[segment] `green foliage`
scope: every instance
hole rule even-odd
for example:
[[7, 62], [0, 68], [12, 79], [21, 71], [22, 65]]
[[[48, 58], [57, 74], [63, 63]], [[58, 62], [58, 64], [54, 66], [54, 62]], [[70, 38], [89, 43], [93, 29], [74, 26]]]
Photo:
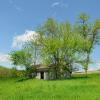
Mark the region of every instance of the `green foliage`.
[[79, 16], [80, 21], [83, 23], [88, 21], [89, 17], [86, 13], [81, 13]]
[[33, 60], [32, 55], [30, 51], [26, 49], [22, 49], [24, 50], [14, 51], [10, 53], [10, 58], [13, 64], [13, 65], [18, 66], [26, 67], [24, 68], [26, 69], [25, 73], [21, 74], [21, 75], [20, 74], [21, 73], [16, 73], [16, 72], [13, 68], [13, 75], [17, 76], [15, 75], [19, 74], [20, 75], [21, 76], [25, 75], [27, 77], [31, 77], [28, 75], [31, 75], [34, 71], [32, 67], [33, 67], [32, 64], [33, 64]]
[[17, 50], [19, 51], [14, 51], [10, 53], [10, 58], [13, 64], [17, 66], [19, 65], [20, 66], [24, 66], [27, 70], [28, 66], [29, 68], [32, 63], [31, 59], [32, 60], [31, 54], [28, 52], [24, 50]]
[[75, 27], [75, 31], [80, 34], [83, 38], [83, 44], [81, 48], [83, 53], [84, 53], [83, 57], [80, 62], [81, 62], [81, 64], [85, 70], [85, 71], [87, 75], [88, 66], [91, 61], [90, 60], [90, 56], [93, 51], [95, 45], [100, 43], [100, 20], [96, 20], [96, 22], [92, 24], [92, 23], [89, 22], [89, 18], [87, 14], [83, 13], [81, 14], [80, 15], [78, 21], [78, 22]]
[[48, 66], [50, 65], [54, 65], [52, 66], [51, 66], [54, 70], [56, 78], [60, 78], [61, 75], [59, 74], [63, 73], [63, 75], [68, 72], [70, 73], [70, 77], [73, 70], [73, 65], [76, 63], [81, 64], [83, 67], [87, 75], [88, 66], [91, 61], [91, 53], [93, 52], [94, 46], [100, 43], [100, 19], [96, 20], [94, 23], [90, 23], [89, 20], [89, 16], [85, 13], [81, 13], [78, 19], [77, 24], [76, 22], [73, 26], [70, 22], [58, 22], [52, 18], [48, 18], [39, 28], [38, 26], [37, 31], [38, 35], [37, 39], [29, 41], [26, 43], [24, 45], [22, 49], [22, 50], [11, 52], [11, 59], [14, 65], [20, 65], [25, 67], [27, 71], [27, 72], [31, 70], [32, 64], [35, 65], [40, 63], [45, 64]]
[[54, 19], [50, 18], [38, 29], [37, 33], [38, 32], [40, 36], [39, 43], [41, 47], [41, 51], [40, 49], [42, 55], [43, 55], [42, 57], [46, 64], [49, 65], [53, 64], [56, 76], [56, 77], [60, 77], [56, 75], [58, 74], [56, 73], [60, 74], [61, 72], [61, 70], [67, 71], [71, 73], [72, 73], [72, 67], [74, 66], [72, 66], [76, 59], [74, 58], [76, 58], [76, 54], [80, 52], [82, 49], [81, 45], [83, 44], [83, 37], [79, 34], [74, 32], [72, 26], [69, 22], [61, 23], [57, 23]]
[[41, 47], [41, 52], [43, 60], [49, 65], [50, 64], [54, 64], [52, 65], [56, 66], [56, 69], [61, 70], [63, 65], [63, 69], [68, 70], [66, 71], [72, 72], [72, 68], [74, 63], [79, 63], [82, 65], [86, 72], [87, 73], [89, 63], [91, 62], [90, 59], [90, 55], [92, 52], [95, 44], [99, 43], [100, 39], [100, 33], [99, 35], [100, 29], [100, 20], [96, 20], [96, 21], [93, 26], [92, 23], [89, 23], [89, 17], [87, 14], [83, 13], [81, 14], [80, 15], [78, 21], [74, 26], [72, 25], [68, 22], [59, 23], [52, 18], [48, 18], [43, 25], [42, 24], [40, 28], [39, 26], [37, 33], [38, 32], [40, 37], [39, 38], [39, 43]]
[[12, 75], [10, 76], [14, 78], [19, 77], [24, 77], [25, 75], [25, 71], [23, 70], [17, 70], [16, 67], [14, 67], [11, 69], [11, 73]]

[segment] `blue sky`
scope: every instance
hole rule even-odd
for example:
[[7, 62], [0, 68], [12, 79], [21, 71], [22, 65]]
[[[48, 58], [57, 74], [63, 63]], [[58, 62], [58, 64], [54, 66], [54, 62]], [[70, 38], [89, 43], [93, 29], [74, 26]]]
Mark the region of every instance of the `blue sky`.
[[[91, 20], [89, 21], [94, 21], [95, 19], [100, 18], [100, 12], [99, 14], [100, 6], [100, 0], [0, 0], [0, 55], [2, 58], [4, 54], [4, 60], [6, 60], [5, 57], [12, 49], [13, 39], [14, 37], [19, 36], [25, 33], [26, 30], [35, 31], [37, 26], [44, 22], [44, 19], [45, 21], [47, 17], [53, 17], [57, 20], [60, 21], [64, 21], [68, 20], [72, 22], [73, 24], [75, 21], [75, 20], [77, 17], [81, 12], [85, 12], [91, 16]], [[99, 50], [100, 52], [100, 46], [96, 46], [92, 55], [92, 57], [96, 63], [91, 65], [92, 66], [96, 68], [99, 68], [100, 64], [100, 55]], [[0, 64], [1, 65], [5, 65], [9, 66], [7, 61], [2, 61], [1, 59]]]

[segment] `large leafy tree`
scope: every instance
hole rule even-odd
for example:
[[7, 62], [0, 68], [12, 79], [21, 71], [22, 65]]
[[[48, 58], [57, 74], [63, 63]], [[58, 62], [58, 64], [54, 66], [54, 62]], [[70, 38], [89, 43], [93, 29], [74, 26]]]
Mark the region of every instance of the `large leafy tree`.
[[59, 77], [59, 72], [60, 74], [59, 69], [60, 71], [59, 66], [59, 54], [58, 49], [59, 51], [60, 45], [59, 39], [58, 36], [59, 38], [58, 24], [54, 19], [50, 18], [48, 18], [48, 19], [42, 26], [38, 28], [37, 32], [38, 32], [40, 36], [39, 43], [41, 47], [41, 55], [43, 60], [42, 60], [45, 64], [50, 65], [51, 63], [54, 70], [55, 76], [55, 78], [57, 78]]
[[73, 67], [74, 62], [75, 64], [76, 59], [76, 55], [79, 51], [80, 53], [80, 49], [82, 42], [82, 37], [81, 35], [74, 32], [71, 24], [67, 22], [63, 23], [57, 23], [54, 19], [50, 18], [48, 18], [46, 22], [39, 28], [37, 32], [39, 33], [40, 37], [39, 42], [41, 46], [42, 56], [45, 62], [49, 65], [51, 64], [54, 70], [55, 76], [55, 78], [60, 78], [62, 75], [61, 74], [65, 75], [66, 78], [67, 74], [66, 75], [63, 73], [67, 72], [65, 73], [69, 72], [70, 74], [71, 75]]

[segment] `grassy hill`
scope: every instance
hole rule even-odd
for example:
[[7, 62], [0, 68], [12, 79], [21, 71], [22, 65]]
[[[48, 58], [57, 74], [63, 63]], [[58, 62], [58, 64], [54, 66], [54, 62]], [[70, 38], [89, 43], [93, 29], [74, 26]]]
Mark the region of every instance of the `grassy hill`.
[[0, 66], [0, 70], [7, 69], [8, 70], [10, 68], [3, 67], [5, 66]]
[[3, 66], [0, 66], [0, 78], [3, 77], [10, 77], [11, 75], [11, 73], [12, 69], [7, 68]]
[[12, 69], [1, 66], [0, 67], [0, 78], [8, 78], [15, 77], [19, 77], [23, 76], [24, 72], [25, 71], [19, 70], [15, 70], [17, 69], [13, 68]]
[[71, 79], [65, 80], [58, 80], [48, 81], [32, 79], [20, 82], [16, 81], [19, 79], [15, 78], [17, 79], [1, 79], [0, 82], [0, 100], [100, 100], [100, 73], [92, 73], [88, 75], [88, 78], [85, 78], [83, 74], [78, 75], [80, 74], [74, 75], [75, 76]]

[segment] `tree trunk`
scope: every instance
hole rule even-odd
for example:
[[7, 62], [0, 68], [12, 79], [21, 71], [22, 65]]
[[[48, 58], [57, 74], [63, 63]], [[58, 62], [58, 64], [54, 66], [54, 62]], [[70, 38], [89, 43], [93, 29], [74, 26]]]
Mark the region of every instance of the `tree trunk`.
[[87, 78], [88, 77], [87, 70], [86, 68], [85, 70], [85, 77]]
[[85, 71], [85, 76], [88, 77], [87, 71], [88, 73], [88, 67], [90, 59], [90, 52], [87, 52], [87, 58]]

